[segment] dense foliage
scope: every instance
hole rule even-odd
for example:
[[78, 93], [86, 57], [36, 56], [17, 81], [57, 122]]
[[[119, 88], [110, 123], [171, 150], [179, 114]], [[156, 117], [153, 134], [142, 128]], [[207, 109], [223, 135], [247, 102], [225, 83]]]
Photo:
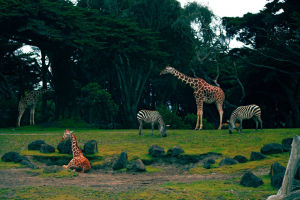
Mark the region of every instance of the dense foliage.
[[[190, 128], [194, 126], [196, 106], [191, 89], [172, 76], [159, 76], [159, 73], [168, 63], [189, 76], [204, 78], [209, 84], [220, 85], [226, 95], [224, 119], [228, 119], [231, 112], [236, 106], [255, 103], [262, 107], [264, 127], [300, 127], [299, 63], [299, 6], [296, 0], [281, 1], [277, 0], [269, 1], [264, 10], [256, 14], [249, 13], [240, 18], [223, 18], [221, 25], [217, 23], [219, 19], [206, 7], [195, 3], [189, 3], [183, 9], [176, 0], [92, 0], [79, 0], [76, 5], [69, 1], [49, 0], [30, 0], [25, 2], [20, 0], [0, 1], [0, 80], [0, 126], [14, 126], [17, 116], [17, 101], [27, 92], [34, 89], [52, 87], [56, 94], [44, 96], [38, 105], [36, 117], [38, 123], [68, 119], [80, 119], [95, 126], [105, 128], [121, 127], [137, 128], [136, 114], [139, 109], [158, 109], [166, 115], [166, 120], [174, 128]], [[211, 128], [218, 124], [218, 113], [214, 105], [204, 104], [204, 115], [207, 122], [203, 128]], [[238, 49], [229, 49], [228, 40], [237, 36], [238, 39], [248, 45]], [[24, 53], [19, 49], [25, 45], [32, 45], [33, 53]], [[23, 118], [26, 122], [28, 116]]]

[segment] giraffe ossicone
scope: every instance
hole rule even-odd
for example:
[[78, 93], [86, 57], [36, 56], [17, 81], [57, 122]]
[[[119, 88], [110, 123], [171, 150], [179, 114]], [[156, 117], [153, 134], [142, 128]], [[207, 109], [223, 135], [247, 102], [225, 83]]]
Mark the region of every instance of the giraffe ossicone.
[[[181, 80], [188, 85], [193, 88], [194, 92], [194, 97], [196, 101], [197, 109], [197, 120], [195, 128], [195, 130], [199, 129], [200, 130], [203, 126], [202, 122], [203, 112], [203, 103], [215, 103], [218, 111], [219, 113], [219, 117], [220, 123], [218, 129], [222, 129], [223, 108], [223, 104], [225, 99], [225, 95], [222, 89], [219, 87], [208, 84], [204, 79], [200, 78], [195, 78], [187, 76], [174, 68], [168, 65], [165, 69], [160, 72], [160, 75], [167, 74], [171, 74]], [[200, 127], [199, 124], [199, 119], [200, 121]]]

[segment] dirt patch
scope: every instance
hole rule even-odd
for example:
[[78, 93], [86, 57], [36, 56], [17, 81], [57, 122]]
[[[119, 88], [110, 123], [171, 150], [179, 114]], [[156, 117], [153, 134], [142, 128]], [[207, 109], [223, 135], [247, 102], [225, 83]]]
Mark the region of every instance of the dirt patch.
[[101, 190], [106, 189], [118, 191], [127, 191], [129, 190], [147, 186], [160, 184], [168, 182], [176, 182], [187, 183], [196, 181], [201, 180], [224, 179], [230, 179], [234, 177], [238, 175], [220, 175], [216, 174], [206, 175], [174, 174], [178, 172], [175, 168], [174, 172], [171, 168], [170, 173], [166, 172], [160, 173], [116, 173], [112, 171], [102, 172], [98, 170], [93, 170], [88, 173], [79, 173], [78, 177], [68, 178], [42, 178], [38, 176], [38, 174], [31, 172], [27, 169], [6, 169], [4, 170], [0, 170], [0, 188], [20, 187], [35, 186], [58, 186], [56, 185], [65, 186], [88, 187]]

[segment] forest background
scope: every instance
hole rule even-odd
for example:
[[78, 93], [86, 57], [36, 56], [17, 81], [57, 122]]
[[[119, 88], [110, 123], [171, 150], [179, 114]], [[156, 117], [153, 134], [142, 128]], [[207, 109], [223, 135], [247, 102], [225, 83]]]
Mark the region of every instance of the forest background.
[[[248, 13], [241, 17], [226, 17], [219, 19], [205, 6], [194, 3], [187, 4], [183, 9], [176, 0], [80, 0], [75, 4], [69, 1], [51, 0], [0, 0], [0, 121], [0, 127], [15, 126], [18, 113], [18, 101], [31, 90], [42, 88], [53, 88], [55, 92], [44, 95], [38, 105], [35, 118], [37, 123], [46, 127], [53, 126], [67, 126], [107, 128], [137, 128], [136, 112], [141, 109], [158, 109], [171, 128], [193, 128], [196, 120], [196, 106], [192, 89], [171, 75], [160, 76], [159, 73], [166, 65], [170, 65], [189, 76], [202, 78], [212, 85], [218, 85], [224, 90], [226, 97], [224, 105], [224, 121], [229, 119], [230, 113], [239, 105], [258, 104], [262, 109], [262, 119], [266, 128], [290, 127], [300, 127], [300, 33], [300, 4], [295, 0], [270, 0], [261, 12], [254, 14]], [[219, 117], [215, 105], [204, 104], [204, 129], [217, 128]], [[229, 41], [234, 38], [246, 45], [240, 48], [229, 48]], [[31, 45], [34, 51], [29, 53], [22, 52], [23, 45]], [[29, 111], [23, 117], [22, 124], [29, 124]], [[253, 121], [243, 124], [246, 128], [252, 126]]]

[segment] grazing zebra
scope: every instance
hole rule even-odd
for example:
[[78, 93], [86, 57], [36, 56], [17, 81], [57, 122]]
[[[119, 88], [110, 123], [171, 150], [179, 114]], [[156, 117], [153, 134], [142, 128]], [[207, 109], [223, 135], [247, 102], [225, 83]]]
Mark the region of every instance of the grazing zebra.
[[159, 124], [159, 131], [161, 136], [165, 137], [167, 136], [166, 131], [166, 127], [161, 115], [160, 114], [158, 111], [144, 110], [140, 110], [137, 115], [137, 117], [139, 124], [139, 135], [143, 135], [142, 132], [143, 125], [143, 121], [147, 123], [151, 123], [152, 125], [152, 137], [153, 135], [154, 124], [157, 123]]
[[262, 129], [261, 110], [259, 106], [252, 104], [253, 105], [241, 106], [239, 107], [233, 111], [230, 117], [229, 124], [229, 133], [231, 134], [233, 130], [233, 129], [237, 129], [237, 127], [235, 127], [235, 124], [236, 120], [240, 121], [240, 124], [238, 128], [240, 134], [242, 127], [242, 122], [244, 119], [248, 119], [253, 118], [256, 124], [256, 131], [258, 127], [258, 122], [260, 122], [261, 128]]

